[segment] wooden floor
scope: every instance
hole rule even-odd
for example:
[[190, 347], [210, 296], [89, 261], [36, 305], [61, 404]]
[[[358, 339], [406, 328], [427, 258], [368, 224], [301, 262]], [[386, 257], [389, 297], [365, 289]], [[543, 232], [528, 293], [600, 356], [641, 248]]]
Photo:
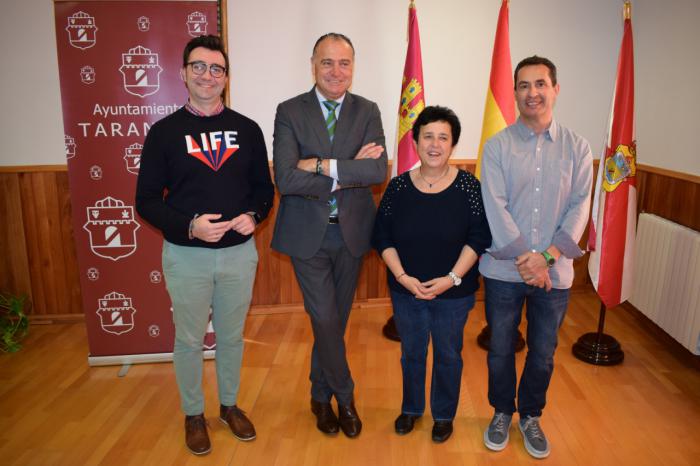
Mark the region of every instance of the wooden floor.
[[[33, 326], [21, 353], [0, 356], [0, 463], [4, 465], [26, 464], [47, 465], [55, 464], [162, 465], [178, 464], [279, 466], [406, 465], [435, 466], [504, 464], [605, 465], [700, 465], [700, 373], [696, 360], [681, 353], [630, 312], [620, 309], [609, 312], [605, 330], [619, 338], [627, 355], [624, 364], [614, 367], [597, 367], [580, 362], [571, 355], [571, 345], [581, 334], [596, 329], [598, 302], [594, 294], [574, 294], [561, 334], [556, 366], [542, 423], [552, 445], [551, 457], [543, 461], [532, 460], [524, 450], [518, 430], [511, 427], [511, 443], [503, 452], [493, 453], [484, 448], [481, 435], [492, 413], [486, 397], [487, 378], [485, 354], [474, 341], [483, 324], [483, 303], [477, 303], [466, 327], [462, 392], [453, 438], [439, 446], [430, 442], [431, 416], [425, 415], [410, 435], [399, 437], [393, 433], [393, 421], [400, 409], [401, 393], [399, 345], [384, 339], [380, 330], [390, 312], [385, 304], [354, 309], [347, 334], [350, 363], [356, 383], [356, 404], [365, 426], [359, 439], [328, 438], [318, 432], [309, 409], [308, 373], [311, 331], [304, 313], [250, 316], [248, 320], [239, 405], [248, 412], [257, 427], [258, 439], [248, 443], [238, 442], [218, 420], [214, 362], [205, 363], [206, 410], [214, 450], [207, 457], [194, 457], [184, 447], [183, 423], [172, 367], [169, 363], [132, 366], [126, 377], [118, 378], [119, 367], [88, 367], [85, 330], [82, 324]], [[518, 355], [519, 366], [525, 355]]]

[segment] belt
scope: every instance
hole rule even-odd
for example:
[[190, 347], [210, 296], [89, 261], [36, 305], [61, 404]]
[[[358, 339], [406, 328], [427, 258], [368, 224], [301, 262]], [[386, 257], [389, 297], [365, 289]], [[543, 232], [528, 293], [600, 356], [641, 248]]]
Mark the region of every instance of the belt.
[[330, 224], [339, 224], [339, 220], [338, 217], [329, 217], [328, 222]]

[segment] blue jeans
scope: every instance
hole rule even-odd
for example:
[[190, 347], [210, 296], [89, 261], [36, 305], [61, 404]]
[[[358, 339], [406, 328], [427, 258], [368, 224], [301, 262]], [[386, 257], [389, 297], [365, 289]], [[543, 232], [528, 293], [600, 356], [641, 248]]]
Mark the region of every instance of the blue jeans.
[[426, 363], [428, 344], [431, 337], [433, 346], [433, 364], [430, 399], [431, 413], [435, 421], [451, 421], [455, 416], [459, 399], [460, 387], [463, 364], [461, 353], [463, 345], [463, 332], [469, 312], [473, 308], [475, 300], [474, 295], [456, 299], [419, 300], [412, 295], [392, 291], [391, 295], [396, 326], [401, 339], [403, 386], [402, 413], [418, 416], [423, 414], [425, 407], [425, 389]]
[[488, 392], [489, 401], [496, 411], [511, 415], [516, 411], [515, 397], [516, 392], [515, 343], [516, 333], [521, 320], [523, 303], [526, 303], [527, 333], [527, 355], [518, 390], [517, 410], [522, 418], [529, 416], [540, 416], [546, 403], [546, 394], [554, 368], [553, 358], [557, 343], [557, 334], [565, 315], [568, 303], [569, 289], [553, 289], [549, 291], [522, 283], [507, 282], [484, 277], [486, 319], [491, 330], [490, 347], [487, 358], [489, 375]]

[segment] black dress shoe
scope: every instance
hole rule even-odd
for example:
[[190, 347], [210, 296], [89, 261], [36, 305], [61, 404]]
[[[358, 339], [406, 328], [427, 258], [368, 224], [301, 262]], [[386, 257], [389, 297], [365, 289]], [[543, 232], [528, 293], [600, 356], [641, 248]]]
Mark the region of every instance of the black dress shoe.
[[404, 435], [409, 433], [413, 430], [415, 421], [419, 416], [401, 413], [395, 421], [395, 432], [399, 435]]
[[451, 435], [453, 431], [453, 425], [452, 421], [435, 421], [434, 425], [432, 429], [432, 440], [437, 443], [441, 443], [447, 440]]
[[311, 398], [311, 409], [317, 420], [317, 428], [322, 432], [326, 434], [333, 435], [337, 434], [339, 431], [339, 422], [334, 412], [330, 403], [321, 403]]
[[362, 423], [356, 411], [353, 402], [349, 405], [338, 405], [339, 419], [340, 427], [346, 436], [350, 438], [356, 437], [360, 434], [362, 427]]

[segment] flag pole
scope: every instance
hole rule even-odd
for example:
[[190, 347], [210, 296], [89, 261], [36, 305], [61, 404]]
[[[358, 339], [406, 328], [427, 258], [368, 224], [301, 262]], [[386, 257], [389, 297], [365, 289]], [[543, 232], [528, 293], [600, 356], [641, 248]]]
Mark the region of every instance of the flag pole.
[[[618, 341], [613, 336], [603, 333], [606, 313], [606, 307], [600, 287], [600, 273], [596, 272], [595, 284], [601, 300], [598, 327], [597, 332], [583, 334], [572, 347], [572, 352], [575, 357], [591, 364], [608, 366], [622, 363], [624, 359], [624, 353]], [[618, 66], [618, 75], [616, 79], [615, 98], [613, 102], [613, 118], [619, 118], [617, 104], [617, 93], [621, 91], [619, 80], [622, 68], [624, 48], [629, 26], [629, 60], [632, 56], [631, 41], [631, 2], [627, 0], [623, 6], [623, 24], [624, 28], [623, 39], [623, 46], [620, 53], [620, 62]], [[598, 168], [597, 177], [600, 181], [605, 173], [607, 158], [603, 157], [610, 150], [606, 147]], [[613, 149], [620, 143], [628, 144], [627, 140], [621, 142], [619, 134], [615, 134], [612, 140], [609, 136], [606, 145]], [[611, 299], [609, 295], [606, 300], [610, 304], [615, 305], [626, 298], [620, 295], [620, 299]], [[589, 235], [603, 235], [603, 231], [592, 230], [594, 222], [590, 223]], [[598, 210], [594, 204], [592, 215], [598, 215]], [[596, 200], [600, 189], [597, 182], [596, 187]], [[589, 256], [589, 272], [591, 258]], [[633, 103], [633, 93], [631, 99]]]
[[[407, 33], [407, 48], [398, 113], [397, 130], [397, 141], [391, 176], [399, 175], [417, 166], [419, 159], [412, 143], [411, 134], [413, 123], [425, 106], [425, 99], [418, 22], [414, 0], [410, 0], [408, 12]], [[385, 337], [391, 340], [400, 341], [400, 337], [392, 314], [383, 327], [382, 332]]]
[[[501, 0], [492, 55], [491, 67], [482, 127], [481, 140], [479, 146], [474, 175], [480, 179], [483, 148], [485, 141], [509, 125], [513, 124], [516, 119], [515, 105], [513, 95], [513, 88], [512, 71], [509, 41], [509, 8], [510, 0]], [[477, 337], [477, 343], [483, 350], [489, 350], [491, 334], [491, 330], [487, 323], [483, 328], [481, 332]], [[515, 351], [519, 353], [525, 346], [525, 341], [519, 328], [514, 338]]]

